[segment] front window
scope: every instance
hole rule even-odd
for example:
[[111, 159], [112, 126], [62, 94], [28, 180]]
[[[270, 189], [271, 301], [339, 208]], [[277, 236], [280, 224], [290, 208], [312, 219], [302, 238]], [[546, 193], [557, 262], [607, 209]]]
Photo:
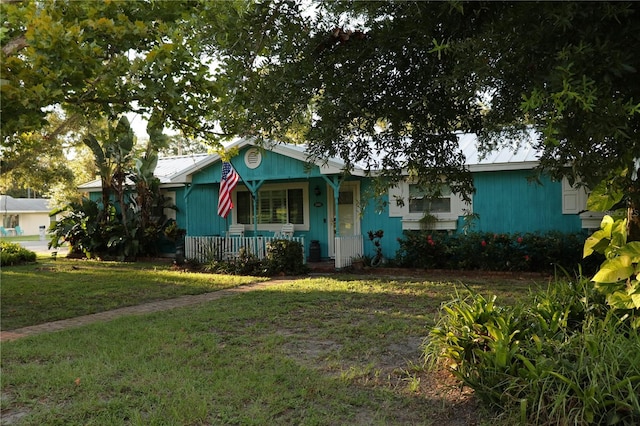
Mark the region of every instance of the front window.
[[435, 198], [431, 197], [422, 189], [417, 185], [413, 184], [409, 184], [409, 213], [451, 213], [451, 190], [447, 187], [441, 188], [440, 197]]
[[14, 228], [19, 225], [19, 215], [14, 214], [10, 214], [8, 215], [4, 215], [3, 218], [3, 227], [8, 228]]
[[[304, 193], [302, 188], [294, 188], [290, 189], [270, 189], [260, 190], [258, 194], [257, 209], [258, 224], [280, 224], [291, 223], [300, 225], [304, 224]], [[237, 191], [237, 222], [243, 224], [253, 224], [254, 220], [253, 207], [251, 198], [251, 194], [247, 191]]]

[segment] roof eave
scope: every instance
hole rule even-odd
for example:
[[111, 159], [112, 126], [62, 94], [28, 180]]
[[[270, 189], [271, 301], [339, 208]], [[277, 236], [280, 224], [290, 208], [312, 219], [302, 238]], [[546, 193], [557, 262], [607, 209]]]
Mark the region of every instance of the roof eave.
[[530, 161], [528, 162], [506, 163], [480, 164], [473, 164], [467, 166], [470, 172], [478, 172], [501, 171], [528, 170], [534, 169], [539, 166], [539, 161]]

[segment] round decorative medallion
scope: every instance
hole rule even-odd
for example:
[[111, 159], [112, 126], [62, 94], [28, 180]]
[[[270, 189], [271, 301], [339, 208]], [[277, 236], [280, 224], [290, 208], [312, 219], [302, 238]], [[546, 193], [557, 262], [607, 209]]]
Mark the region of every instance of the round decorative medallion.
[[250, 169], [254, 169], [258, 167], [261, 163], [262, 155], [259, 149], [255, 148], [250, 148], [252, 149], [247, 150], [244, 157], [245, 165]]

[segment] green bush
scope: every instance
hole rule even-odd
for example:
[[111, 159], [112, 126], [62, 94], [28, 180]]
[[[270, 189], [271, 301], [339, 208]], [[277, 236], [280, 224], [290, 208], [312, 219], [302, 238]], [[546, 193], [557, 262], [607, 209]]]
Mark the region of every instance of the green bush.
[[284, 239], [276, 239], [267, 245], [266, 265], [267, 273], [271, 275], [283, 274], [288, 275], [299, 275], [308, 271], [304, 263], [304, 251], [301, 243], [295, 241]]
[[[123, 211], [119, 211], [116, 206], [111, 204], [104, 207], [96, 202], [87, 198], [82, 198], [81, 202], [73, 202], [62, 208], [55, 211], [54, 214], [63, 213], [62, 218], [51, 225], [49, 231], [51, 237], [49, 245], [54, 248], [60, 247], [64, 243], [69, 243], [70, 253], [75, 256], [84, 256], [108, 260], [134, 260], [140, 256], [152, 256], [157, 255], [161, 246], [175, 246], [183, 231], [173, 222], [168, 221], [164, 215], [154, 217], [153, 222], [149, 219], [143, 220], [142, 212], [134, 209], [131, 205]], [[164, 202], [164, 198], [160, 197], [158, 202]]]
[[507, 413], [519, 413], [521, 423], [547, 424], [640, 424], [640, 334], [627, 321], [623, 321], [606, 302], [606, 298], [586, 279], [558, 282], [543, 293], [535, 294], [513, 307], [501, 307], [477, 294], [455, 300], [443, 307], [443, 315], [431, 333], [424, 353], [433, 366], [441, 361], [466, 385], [474, 389], [477, 396], [491, 407]]
[[568, 270], [577, 270], [579, 264], [584, 271], [593, 271], [601, 260], [595, 256], [582, 260], [582, 247], [587, 236], [581, 233], [564, 234], [557, 232], [550, 232], [543, 234], [499, 234], [489, 233], [451, 234], [433, 231], [405, 231], [404, 237], [398, 240], [400, 247], [396, 255], [397, 264], [404, 267], [436, 269], [473, 270], [554, 272], [558, 266]]
[[602, 294], [606, 296], [607, 302], [620, 315], [630, 322], [633, 327], [640, 329], [640, 241], [627, 242], [627, 218], [615, 220], [610, 216], [604, 216], [600, 230], [596, 231], [586, 242], [584, 248], [584, 256], [590, 256], [595, 252], [607, 257], [591, 281], [595, 283], [595, 288]]
[[237, 258], [226, 260], [221, 260], [217, 251], [213, 250], [211, 253], [211, 258], [204, 262], [203, 269], [208, 272], [243, 275], [264, 276], [287, 275], [300, 275], [309, 271], [304, 262], [302, 244], [294, 241], [284, 239], [275, 240], [267, 245], [267, 254], [265, 260], [260, 260], [253, 254], [241, 249]]
[[0, 265], [4, 266], [20, 264], [30, 262], [35, 262], [36, 258], [36, 253], [28, 250], [16, 243], [0, 241]]

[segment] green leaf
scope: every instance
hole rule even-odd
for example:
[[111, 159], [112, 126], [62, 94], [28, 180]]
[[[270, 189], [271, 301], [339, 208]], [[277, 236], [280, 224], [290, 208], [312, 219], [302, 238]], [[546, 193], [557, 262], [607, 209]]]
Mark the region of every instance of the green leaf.
[[624, 193], [611, 185], [609, 181], [603, 180], [595, 187], [589, 196], [587, 202], [587, 209], [593, 211], [606, 211], [611, 209], [614, 205], [622, 200]]
[[617, 253], [621, 256], [627, 256], [631, 258], [631, 263], [636, 263], [640, 262], [640, 241], [633, 241], [626, 244], [619, 249]]
[[640, 294], [636, 293], [630, 295], [631, 303], [633, 308], [636, 309], [640, 309]]
[[585, 241], [583, 252], [583, 257], [586, 257], [592, 254], [594, 251], [598, 253], [604, 253], [604, 251], [608, 246], [610, 242], [610, 238], [611, 234], [606, 232], [605, 230], [600, 230], [595, 232], [589, 237]]
[[611, 229], [611, 241], [610, 245], [612, 245], [614, 250], [616, 250], [625, 245], [627, 240], [627, 220], [626, 219], [622, 220], [617, 220], [612, 224]]
[[602, 264], [600, 269], [592, 279], [592, 281], [599, 283], [614, 283], [629, 278], [634, 272], [634, 268], [631, 261], [631, 258], [627, 256], [621, 256], [607, 260]]
[[616, 292], [607, 296], [607, 300], [608, 304], [617, 309], [634, 309], [634, 302], [630, 296], [625, 293], [621, 292]]
[[612, 231], [612, 227], [614, 223], [614, 219], [609, 215], [605, 215], [602, 220], [601, 223], [600, 228], [606, 232], [607, 232], [610, 237]]

